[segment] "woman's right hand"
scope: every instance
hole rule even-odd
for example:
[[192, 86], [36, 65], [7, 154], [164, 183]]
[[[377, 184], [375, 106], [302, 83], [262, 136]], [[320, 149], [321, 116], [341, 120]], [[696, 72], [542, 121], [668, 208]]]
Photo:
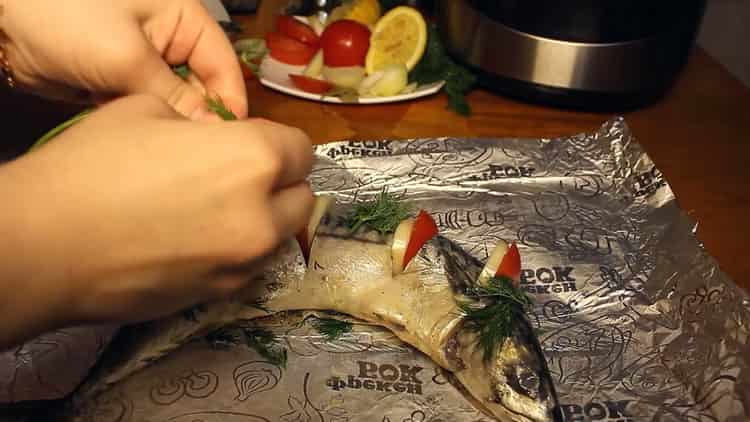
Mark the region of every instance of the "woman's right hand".
[[[24, 291], [7, 303], [19, 318], [44, 308], [54, 314], [52, 325], [97, 322], [134, 322], [159, 317], [200, 302], [224, 297], [246, 285], [260, 262], [282, 242], [305, 226], [314, 200], [306, 178], [314, 160], [309, 138], [297, 129], [262, 120], [223, 122], [192, 122], [177, 114], [166, 102], [150, 95], [119, 99], [103, 107], [44, 146], [0, 168], [0, 194], [18, 206], [5, 211], [23, 221], [10, 237], [1, 242], [10, 245], [7, 255], [11, 279], [24, 283]], [[55, 327], [47, 323], [22, 330], [26, 338]]]

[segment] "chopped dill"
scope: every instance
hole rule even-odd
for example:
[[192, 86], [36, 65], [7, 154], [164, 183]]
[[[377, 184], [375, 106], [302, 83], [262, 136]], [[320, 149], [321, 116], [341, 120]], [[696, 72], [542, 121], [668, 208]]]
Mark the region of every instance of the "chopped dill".
[[382, 235], [393, 233], [401, 222], [409, 216], [412, 210], [411, 204], [401, 201], [396, 197], [388, 192], [384, 189], [373, 202], [368, 202], [357, 204], [347, 218], [347, 224], [351, 231], [355, 232], [363, 226], [367, 227], [378, 232]]
[[345, 321], [334, 319], [329, 319], [319, 319], [313, 324], [319, 333], [325, 337], [327, 341], [335, 341], [345, 334], [352, 331], [352, 323]]
[[212, 348], [216, 349], [225, 350], [237, 345], [240, 343], [240, 336], [228, 330], [224, 329], [220, 329], [208, 334], [206, 337], [206, 341], [210, 344]]
[[261, 328], [244, 328], [243, 331], [246, 337], [246, 341], [247, 345], [255, 350], [272, 364], [281, 367], [286, 367], [287, 361], [287, 350], [280, 346], [278, 339], [271, 331]]
[[[515, 319], [520, 318], [532, 304], [532, 299], [524, 292], [514, 287], [511, 280], [506, 277], [496, 277], [490, 279], [487, 285], [473, 288], [465, 294], [476, 302], [466, 303], [459, 303], [459, 307], [464, 314], [467, 328], [477, 333], [479, 346], [482, 348], [485, 361], [490, 361], [496, 349], [501, 346], [507, 338], [511, 336]], [[485, 302], [483, 306], [480, 302]]]

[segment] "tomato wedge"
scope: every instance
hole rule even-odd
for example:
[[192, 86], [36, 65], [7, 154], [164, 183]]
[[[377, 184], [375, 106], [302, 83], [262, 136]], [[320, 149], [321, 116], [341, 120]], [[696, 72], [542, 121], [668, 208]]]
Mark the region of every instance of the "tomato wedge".
[[514, 283], [515, 287], [519, 287], [520, 283], [521, 261], [519, 252], [515, 241], [509, 248], [502, 260], [495, 275], [498, 276], [504, 276], [512, 279]]
[[433, 238], [438, 232], [438, 228], [433, 218], [428, 213], [421, 209], [415, 221], [412, 232], [404, 257], [405, 267], [418, 252], [426, 242]]
[[304, 91], [315, 94], [324, 94], [332, 89], [335, 86], [329, 82], [322, 80], [308, 77], [301, 75], [293, 74], [289, 74], [289, 77], [296, 87]]
[[314, 29], [308, 25], [288, 15], [281, 15], [277, 17], [276, 25], [278, 32], [291, 38], [306, 44], [318, 48], [320, 41], [320, 37], [316, 34]]
[[306, 44], [277, 32], [268, 32], [265, 37], [269, 53], [274, 59], [289, 65], [304, 65], [308, 64], [318, 50], [318, 48]]
[[438, 228], [433, 218], [425, 211], [421, 210], [416, 218], [403, 221], [399, 226], [394, 234], [394, 240], [392, 254], [394, 274], [398, 274], [404, 271], [410, 262], [424, 245], [438, 233]]

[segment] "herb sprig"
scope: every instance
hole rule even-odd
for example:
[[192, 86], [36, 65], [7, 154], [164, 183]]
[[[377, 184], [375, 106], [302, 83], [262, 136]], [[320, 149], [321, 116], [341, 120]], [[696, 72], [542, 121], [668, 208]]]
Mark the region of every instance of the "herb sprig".
[[442, 80], [446, 81], [444, 90], [449, 100], [448, 107], [461, 115], [467, 116], [471, 114], [471, 108], [465, 97], [476, 83], [476, 76], [465, 68], [455, 63], [447, 53], [441, 41], [439, 32], [435, 24], [428, 24], [428, 40], [424, 55], [409, 75], [410, 82], [416, 82], [421, 85], [434, 83]]
[[260, 63], [268, 51], [265, 40], [256, 38], [245, 38], [234, 43], [234, 49], [239, 59], [251, 72], [257, 76], [260, 76]]
[[285, 368], [287, 363], [287, 350], [279, 345], [279, 340], [271, 331], [261, 328], [244, 328], [243, 331], [246, 337], [247, 345], [255, 350], [272, 364], [280, 367]]
[[400, 200], [394, 195], [387, 192], [387, 190], [383, 190], [374, 202], [368, 202], [357, 204], [347, 218], [346, 222], [351, 231], [355, 232], [363, 226], [367, 227], [378, 232], [382, 235], [393, 233], [401, 222], [408, 217], [412, 211], [412, 204]]
[[257, 327], [245, 327], [237, 329], [233, 329], [222, 328], [212, 332], [205, 336], [205, 340], [210, 344], [212, 348], [219, 350], [225, 350], [243, 343], [254, 350], [272, 364], [280, 367], [285, 368], [287, 363], [287, 350], [280, 345], [277, 336], [272, 332], [266, 329]]
[[[96, 109], [86, 109], [55, 127], [46, 133], [41, 137], [30, 147], [29, 152], [40, 147], [48, 142], [70, 127], [81, 121]], [[213, 112], [220, 116], [223, 120], [237, 120], [236, 116], [224, 104], [220, 97], [216, 96], [215, 98], [207, 97], [206, 100], [209, 111]], [[191, 71], [187, 64], [172, 67], [173, 72], [183, 79], [187, 79]]]
[[532, 299], [524, 292], [514, 286], [508, 277], [496, 277], [490, 279], [486, 286], [474, 287], [465, 295], [474, 300], [470, 302], [459, 303], [459, 308], [464, 314], [467, 328], [477, 333], [478, 337], [478, 342], [483, 351], [484, 361], [490, 361], [497, 347], [502, 346], [506, 339], [511, 336], [515, 318], [520, 318], [523, 314], [532, 304]]
[[337, 340], [346, 334], [352, 331], [353, 324], [346, 321], [324, 318], [326, 319], [319, 319], [313, 324], [319, 333], [324, 336], [327, 341], [333, 341]]
[[228, 121], [237, 120], [236, 115], [227, 108], [222, 99], [218, 96], [214, 97], [206, 97], [206, 101], [208, 109], [212, 112], [216, 114], [224, 120]]

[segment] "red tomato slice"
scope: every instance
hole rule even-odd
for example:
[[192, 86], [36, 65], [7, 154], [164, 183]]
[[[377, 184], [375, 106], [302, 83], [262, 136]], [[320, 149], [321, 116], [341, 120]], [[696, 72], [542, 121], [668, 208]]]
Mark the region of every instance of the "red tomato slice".
[[521, 261], [519, 252], [515, 241], [509, 248], [497, 270], [496, 276], [503, 276], [511, 278], [514, 282], [514, 286], [518, 288], [520, 284]]
[[266, 41], [270, 56], [277, 60], [290, 65], [306, 65], [310, 61], [317, 51], [317, 48], [308, 45], [282, 34], [275, 32], [269, 32], [266, 36]]
[[412, 233], [405, 251], [403, 262], [403, 267], [406, 268], [408, 264], [419, 251], [425, 243], [434, 237], [438, 232], [438, 228], [433, 218], [428, 213], [421, 209], [418, 215], [414, 222]]
[[324, 64], [331, 67], [358, 66], [364, 66], [367, 53], [369, 49], [371, 32], [368, 27], [358, 22], [351, 20], [339, 20], [329, 25], [321, 35], [320, 42], [324, 55]]
[[329, 82], [322, 80], [308, 77], [301, 75], [293, 74], [288, 75], [296, 87], [304, 91], [315, 94], [323, 94], [331, 90], [335, 86]]
[[303, 43], [316, 47], [318, 47], [320, 40], [319, 36], [315, 32], [313, 28], [306, 24], [288, 15], [280, 15], [277, 19], [276, 23], [277, 29], [280, 33]]
[[254, 78], [254, 75], [250, 68], [243, 62], [240, 59], [240, 64], [244, 80], [250, 80]]

